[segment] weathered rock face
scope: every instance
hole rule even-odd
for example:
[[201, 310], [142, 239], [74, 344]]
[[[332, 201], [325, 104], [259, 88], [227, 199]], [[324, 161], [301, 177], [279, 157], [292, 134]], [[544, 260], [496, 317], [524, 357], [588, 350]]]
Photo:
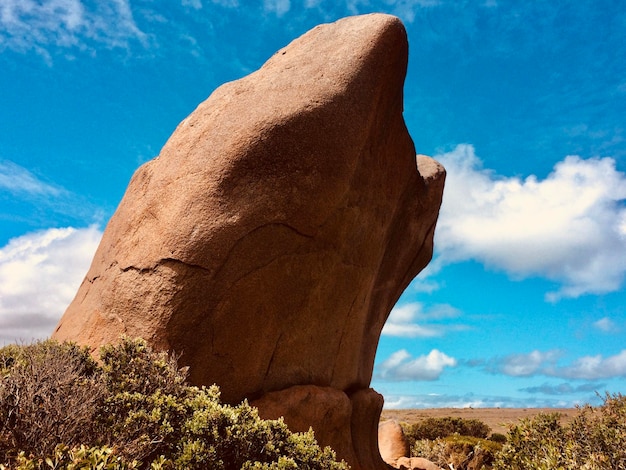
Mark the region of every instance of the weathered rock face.
[[[376, 349], [383, 324], [402, 291], [431, 258], [434, 229], [443, 190], [444, 169], [428, 157], [417, 156], [402, 117], [403, 85], [408, 55], [405, 29], [396, 17], [376, 14], [346, 19], [314, 29], [275, 54], [258, 72], [219, 88], [179, 125], [157, 158], [138, 169], [107, 228], [87, 276], [53, 334], [56, 339], [71, 339], [94, 348], [125, 335], [145, 338], [156, 347], [182, 353], [181, 362], [189, 366], [192, 383], [221, 385], [223, 400], [236, 403], [245, 397], [261, 402], [270, 392], [287, 393], [294, 386], [311, 386], [342, 402], [342, 455], [356, 468], [385, 468], [375, 446], [381, 398], [369, 388]], [[326, 417], [311, 413], [307, 419], [319, 433]], [[334, 445], [337, 433], [331, 433], [324, 444]]]

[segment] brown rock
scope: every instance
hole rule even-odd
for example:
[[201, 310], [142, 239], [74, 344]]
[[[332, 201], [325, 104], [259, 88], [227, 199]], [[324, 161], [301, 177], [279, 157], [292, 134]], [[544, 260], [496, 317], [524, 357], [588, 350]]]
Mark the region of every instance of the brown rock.
[[334, 388], [309, 385], [291, 387], [280, 391], [268, 393], [250, 404], [258, 408], [260, 417], [267, 419], [276, 419], [283, 416], [290, 430], [297, 432], [307, 432], [313, 423], [316, 423], [315, 438], [321, 446], [330, 445], [336, 452], [339, 458], [354, 462], [356, 458], [352, 438], [351, 422], [352, 412], [352, 405], [348, 396], [344, 392]]
[[[181, 363], [190, 366], [190, 381], [199, 384], [220, 384], [223, 400], [232, 403], [303, 384], [335, 389], [360, 404], [350, 422], [370, 426], [357, 432], [369, 437], [361, 441], [376, 446], [376, 430], [381, 402], [368, 392], [376, 349], [383, 324], [402, 291], [431, 258], [433, 234], [443, 189], [444, 169], [428, 157], [417, 157], [402, 117], [402, 95], [407, 56], [406, 34], [400, 21], [393, 16], [375, 14], [349, 18], [315, 28], [275, 54], [260, 70], [240, 80], [221, 86], [179, 125], [157, 158], [138, 169], [105, 232], [88, 274], [53, 334], [57, 340], [71, 339], [96, 349], [101, 344], [117, 341], [121, 334], [143, 337], [158, 348], [182, 352]], [[371, 449], [355, 451], [357, 461]], [[310, 425], [322, 433], [314, 415]], [[363, 462], [374, 462], [369, 454]]]
[[410, 457], [410, 447], [402, 428], [398, 422], [394, 420], [389, 420], [380, 423], [378, 427], [378, 445], [381, 457], [387, 464], [395, 466], [397, 460], [403, 457]]
[[260, 417], [267, 419], [275, 419], [282, 417], [293, 432], [306, 432], [313, 425], [316, 439], [321, 446], [330, 446], [336, 451], [338, 458], [352, 463], [353, 468], [374, 469], [378, 468], [386, 469], [378, 450], [378, 444], [372, 437], [371, 429], [376, 426], [383, 404], [382, 396], [371, 389], [362, 389], [350, 395], [333, 388], [310, 385], [306, 386], [296, 386], [279, 391], [268, 393], [250, 404], [258, 408]]
[[399, 470], [441, 470], [441, 468], [430, 460], [420, 457], [414, 457], [410, 458], [404, 457], [399, 459], [394, 466], [396, 468]]

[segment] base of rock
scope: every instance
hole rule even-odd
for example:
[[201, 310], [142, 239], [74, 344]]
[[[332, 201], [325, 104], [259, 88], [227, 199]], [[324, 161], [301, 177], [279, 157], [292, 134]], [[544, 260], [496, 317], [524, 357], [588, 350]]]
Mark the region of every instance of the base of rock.
[[282, 417], [292, 432], [305, 432], [313, 428], [318, 443], [322, 446], [331, 445], [339, 458], [348, 462], [353, 470], [385, 470], [389, 468], [381, 458], [378, 450], [377, 429], [383, 402], [383, 397], [371, 389], [360, 390], [350, 395], [334, 388], [309, 385], [302, 385], [268, 393], [250, 404], [258, 408], [260, 416], [265, 419], [275, 419]]

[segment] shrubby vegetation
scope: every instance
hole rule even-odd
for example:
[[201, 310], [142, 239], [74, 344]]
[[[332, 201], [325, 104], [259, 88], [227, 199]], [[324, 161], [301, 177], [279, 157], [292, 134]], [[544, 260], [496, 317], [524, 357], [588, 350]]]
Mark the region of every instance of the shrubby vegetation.
[[[119, 345], [102, 347], [99, 362], [94, 361], [87, 350], [70, 343], [46, 341], [24, 346], [11, 345], [0, 349], [0, 469], [35, 470], [41, 469], [164, 470], [188, 469], [249, 470], [345, 470], [348, 465], [337, 461], [331, 448], [320, 449], [312, 433], [291, 433], [282, 420], [261, 420], [255, 408], [244, 402], [234, 407], [221, 403], [218, 387], [193, 387], [186, 384], [186, 370], [178, 368], [175, 358], [151, 350], [144, 341], [125, 339]], [[600, 407], [582, 406], [578, 415], [567, 425], [560, 424], [558, 414], [541, 414], [512, 426], [507, 436], [489, 435], [490, 427], [478, 420], [454, 418], [430, 418], [403, 428], [411, 444], [412, 455], [424, 457], [447, 469], [449, 463], [456, 470], [554, 470], [560, 469], [626, 470], [626, 396], [606, 394]]]
[[503, 445], [487, 439], [455, 434], [433, 440], [419, 440], [415, 442], [411, 448], [412, 455], [426, 458], [444, 468], [449, 468], [450, 463], [455, 470], [479, 470], [485, 468], [490, 468]]
[[405, 431], [411, 442], [411, 455], [427, 458], [445, 469], [451, 464], [455, 470], [568, 470], [572, 469], [595, 470], [626, 470], [626, 398], [620, 394], [612, 395], [606, 394], [603, 405], [597, 407], [585, 406], [580, 408], [577, 416], [568, 425], [561, 425], [559, 413], [540, 414], [531, 419], [524, 419], [511, 427], [507, 436], [495, 434], [486, 439], [490, 429], [472, 420], [464, 420], [457, 418], [430, 418], [411, 426], [405, 424]]
[[486, 439], [489, 435], [491, 430], [488, 425], [479, 420], [473, 419], [466, 419], [455, 417], [444, 417], [440, 418], [427, 418], [411, 425], [405, 425], [403, 430], [411, 445], [418, 440], [433, 440], [446, 437], [455, 434]]
[[282, 420], [261, 420], [256, 410], [246, 402], [233, 406], [221, 404], [218, 387], [200, 388], [185, 384], [186, 370], [178, 368], [175, 358], [151, 350], [144, 341], [126, 339], [119, 345], [102, 347], [100, 354], [101, 363], [94, 362], [87, 351], [73, 344], [46, 341], [24, 346], [10, 346], [0, 349], [0, 469], [77, 469], [81, 468], [116, 469], [239, 469], [262, 470], [296, 469], [344, 470], [348, 465], [337, 461], [331, 448], [320, 449], [312, 433], [291, 433]]
[[449, 468], [447, 464], [452, 464], [455, 470], [479, 470], [483, 468], [489, 468], [494, 461], [496, 455], [500, 450], [503, 444], [487, 439], [491, 431], [488, 425], [479, 420], [454, 417], [444, 417], [442, 418], [427, 418], [411, 425], [403, 425], [404, 431], [411, 448], [411, 455], [426, 458], [444, 468]]
[[564, 426], [559, 423], [558, 414], [542, 414], [532, 419], [527, 419], [512, 427], [509, 432], [507, 442], [495, 462], [494, 470], [542, 470], [565, 469], [606, 470], [626, 470], [626, 398], [620, 394], [614, 395], [606, 394], [602, 406], [595, 408], [588, 405], [580, 408], [578, 416], [570, 423]]

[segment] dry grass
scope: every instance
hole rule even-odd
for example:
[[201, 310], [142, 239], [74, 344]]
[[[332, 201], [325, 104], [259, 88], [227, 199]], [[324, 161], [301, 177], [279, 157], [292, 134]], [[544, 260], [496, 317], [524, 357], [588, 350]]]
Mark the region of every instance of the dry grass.
[[488, 425], [493, 433], [507, 434], [508, 430], [508, 425], [517, 423], [522, 418], [530, 418], [541, 413], [559, 413], [562, 415], [561, 424], [567, 424], [578, 414], [578, 410], [574, 408], [564, 408], [560, 409], [550, 408], [441, 408], [437, 409], [417, 409], [383, 410], [381, 420], [393, 419], [397, 421], [411, 424], [415, 423], [424, 418], [431, 418], [454, 417], [466, 419], [476, 419], [481, 421]]

